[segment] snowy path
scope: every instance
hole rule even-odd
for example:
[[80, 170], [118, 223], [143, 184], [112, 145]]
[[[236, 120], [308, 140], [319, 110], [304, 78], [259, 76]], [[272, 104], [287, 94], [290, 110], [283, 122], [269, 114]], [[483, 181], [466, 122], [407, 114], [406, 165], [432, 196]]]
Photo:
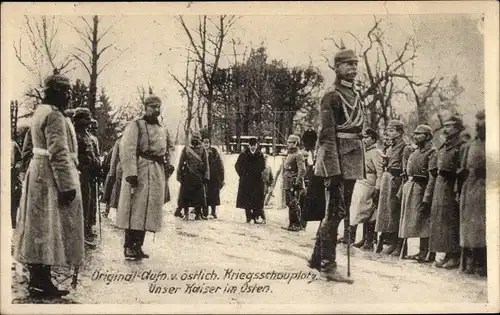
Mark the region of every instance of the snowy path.
[[[410, 261], [406, 261], [353, 249], [351, 256], [353, 285], [337, 284], [317, 279], [318, 273], [307, 267], [306, 260], [311, 253], [318, 222], [311, 222], [305, 231], [293, 233], [281, 229], [287, 222], [287, 209], [267, 208], [268, 225], [245, 224], [244, 211], [234, 207], [238, 180], [234, 170], [235, 155], [223, 157], [226, 170], [226, 185], [222, 192], [222, 203], [218, 211], [219, 219], [206, 221], [183, 221], [173, 216], [175, 202], [166, 205], [162, 231], [155, 235], [147, 233], [144, 249], [152, 258], [138, 262], [125, 261], [123, 257], [123, 232], [113, 227], [108, 219], [103, 220], [103, 239], [96, 249], [88, 252], [85, 265], [81, 270], [78, 289], [57, 303], [110, 304], [162, 303], [191, 304], [203, 303], [214, 304], [246, 303], [253, 304], [279, 304], [356, 303], [483, 303], [487, 300], [487, 280], [461, 274], [456, 270], [448, 271]], [[13, 303], [31, 303], [19, 282], [22, 277], [13, 276]], [[345, 246], [339, 245], [337, 250], [340, 269], [344, 274], [346, 263]], [[237, 279], [236, 272], [255, 273], [264, 279], [243, 280]], [[175, 199], [177, 195], [178, 186], [173, 176], [170, 180], [171, 190]], [[184, 279], [189, 274], [193, 275], [197, 272], [206, 278], [195, 280]], [[270, 157], [271, 166], [276, 172], [280, 159]], [[291, 280], [265, 279], [279, 276], [300, 278]], [[415, 242], [411, 242], [410, 254], [415, 250]], [[196, 286], [209, 286], [206, 293], [201, 293], [204, 289]], [[172, 274], [177, 274], [178, 279], [172, 279]], [[106, 274], [116, 275], [106, 278]]]

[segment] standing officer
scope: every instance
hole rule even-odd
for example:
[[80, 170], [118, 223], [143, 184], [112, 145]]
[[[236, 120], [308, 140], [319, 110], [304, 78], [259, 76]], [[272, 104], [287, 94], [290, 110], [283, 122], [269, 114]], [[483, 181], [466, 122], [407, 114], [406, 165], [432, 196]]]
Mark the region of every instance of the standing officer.
[[414, 132], [414, 140], [418, 148], [409, 157], [404, 170], [407, 176], [407, 180], [402, 189], [401, 216], [399, 231], [399, 237], [404, 239], [409, 238], [416, 237], [420, 238], [420, 245], [418, 253], [407, 258], [422, 262], [427, 258], [429, 247], [430, 207], [432, 198], [435, 178], [429, 175], [429, 165], [435, 165], [437, 149], [434, 146], [432, 140], [432, 130], [430, 126], [426, 125], [418, 125]]
[[299, 203], [300, 195], [304, 187], [303, 181], [306, 170], [303, 153], [298, 148], [301, 139], [295, 135], [290, 135], [287, 141], [288, 149], [288, 154], [284, 161], [283, 172], [283, 188], [285, 191], [285, 196], [286, 204], [289, 208], [289, 223], [288, 230], [296, 232], [301, 230], [303, 225], [303, 220]]
[[[363, 128], [364, 118], [364, 111], [358, 94], [354, 89], [354, 80], [357, 74], [357, 68], [358, 60], [353, 50], [342, 49], [334, 57], [336, 74], [335, 89], [325, 94], [320, 104], [321, 126], [318, 142], [318, 149], [315, 170], [315, 175], [323, 178], [327, 203], [327, 207], [324, 219], [320, 223], [312, 256], [309, 262], [310, 267], [321, 270], [321, 275], [328, 280], [351, 283], [351, 279], [344, 278], [337, 270], [336, 257], [337, 230], [341, 219], [348, 217], [348, 209], [355, 180], [364, 178], [364, 156], [361, 132]], [[344, 226], [349, 229], [348, 224]]]
[[448, 269], [458, 268], [460, 264], [459, 223], [459, 205], [456, 199], [457, 185], [457, 171], [459, 170], [464, 141], [460, 136], [460, 132], [464, 129], [463, 124], [461, 119], [457, 117], [452, 117], [444, 123], [444, 133], [446, 140], [438, 150], [436, 164], [429, 167], [431, 174], [436, 179], [431, 207], [429, 251], [436, 252], [447, 253], [444, 259], [435, 263], [436, 267]]
[[77, 168], [76, 137], [72, 128], [63, 113], [70, 101], [70, 80], [54, 70], [54, 75], [47, 78], [44, 83], [45, 89], [43, 103], [37, 106], [31, 120], [30, 135], [33, 155], [26, 173], [19, 212], [19, 219], [15, 237], [14, 258], [21, 263], [28, 264], [30, 275], [28, 290], [31, 295], [38, 297], [59, 297], [67, 295], [70, 291], [58, 289], [51, 281], [51, 266], [78, 266], [84, 259], [83, 214]]
[[460, 196], [460, 244], [463, 248], [465, 260], [465, 272], [470, 274], [477, 273], [481, 276], [486, 276], [487, 267], [486, 244], [486, 195], [485, 190], [486, 176], [485, 135], [485, 111], [483, 110], [476, 114], [476, 138], [468, 143], [461, 160], [461, 170], [459, 173], [460, 180], [465, 180]]
[[162, 103], [160, 98], [151, 94], [144, 100], [145, 115], [141, 118], [131, 122], [127, 125], [121, 140], [119, 152], [123, 175], [117, 211], [116, 226], [125, 230], [124, 255], [126, 259], [136, 259], [149, 258], [148, 254], [144, 253], [142, 248], [146, 231], [155, 232], [160, 230], [163, 219], [163, 213], [162, 208], [164, 204], [168, 187], [165, 170], [170, 165], [170, 152], [171, 144], [168, 132], [164, 126], [159, 122], [160, 108]]
[[390, 245], [383, 253], [388, 255], [399, 256], [403, 245], [403, 240], [398, 238], [398, 234], [401, 210], [401, 202], [398, 193], [403, 182], [404, 170], [403, 164], [408, 158], [412, 151], [412, 146], [403, 139], [404, 131], [402, 122], [398, 120], [391, 120], [387, 127], [387, 136], [391, 140], [391, 144], [386, 153], [386, 165], [382, 177], [380, 189], [380, 194], [377, 212], [376, 225], [375, 230], [381, 233], [376, 252], [380, 252], [383, 248], [384, 240], [388, 240]]
[[87, 108], [77, 108], [73, 118], [78, 144], [78, 156], [79, 164], [78, 169], [80, 173], [80, 181], [84, 213], [85, 231], [85, 242], [88, 246], [93, 247], [96, 245], [95, 240], [96, 235], [93, 230], [96, 220], [95, 214], [96, 208], [96, 195], [93, 180], [99, 166], [99, 162], [94, 150], [91, 137], [87, 129], [91, 121], [91, 111]]

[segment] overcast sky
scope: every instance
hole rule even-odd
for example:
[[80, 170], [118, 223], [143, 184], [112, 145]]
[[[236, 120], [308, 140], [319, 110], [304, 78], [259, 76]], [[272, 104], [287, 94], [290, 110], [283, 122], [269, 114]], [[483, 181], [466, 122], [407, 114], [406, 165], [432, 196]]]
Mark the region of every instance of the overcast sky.
[[[169, 75], [169, 71], [179, 76], [185, 72], [185, 51], [188, 41], [181, 27], [171, 15], [129, 15], [121, 17], [103, 16], [102, 29], [121, 20], [103, 41], [103, 45], [114, 41], [116, 50], [109, 50], [103, 56], [101, 65], [105, 63], [122, 49], [128, 49], [121, 57], [109, 65], [99, 78], [98, 86], [105, 88], [114, 106], [137, 102], [137, 86], [151, 84], [155, 92], [164, 99], [164, 116], [169, 127], [173, 132], [182, 116], [181, 111], [184, 101], [179, 95], [178, 87]], [[404, 44], [405, 39], [414, 34], [420, 48], [415, 63], [415, 75], [423, 81], [436, 75], [451, 78], [455, 73], [466, 90], [460, 100], [460, 106], [466, 115], [466, 121], [470, 124], [477, 109], [484, 107], [484, 43], [477, 14], [463, 15], [452, 14], [418, 15], [384, 15], [382, 24], [386, 38], [396, 49]], [[355, 47], [355, 43], [346, 32], [350, 31], [362, 38], [373, 25], [373, 15], [329, 15], [289, 16], [271, 15], [265, 16], [247, 15], [240, 18], [227, 39], [238, 38], [242, 41], [241, 54], [244, 46], [255, 47], [264, 42], [271, 59], [282, 59], [290, 66], [307, 66], [310, 60], [319, 68], [326, 79], [325, 89], [332, 83], [334, 76], [322, 55], [333, 56], [336, 50], [329, 38], [342, 39], [347, 47]], [[33, 79], [14, 57], [13, 42], [18, 42], [23, 33], [23, 17], [14, 15], [7, 18], [8, 36], [3, 35], [2, 42], [6, 39], [8, 66], [9, 80], [16, 80], [6, 92], [10, 99], [22, 99], [23, 92]], [[65, 23], [60, 23], [58, 36], [61, 46], [61, 56], [68, 52], [74, 52], [74, 45], [83, 46], [75, 32]], [[79, 78], [89, 81], [86, 73], [81, 67], [69, 74], [72, 80]], [[67, 23], [83, 26], [83, 22], [76, 16], [59, 16]], [[197, 23], [197, 16], [188, 16], [185, 21], [194, 28]], [[413, 105], [400, 103], [396, 105], [403, 112]], [[226, 52], [232, 54], [232, 48], [228, 44]], [[227, 64], [227, 59], [223, 58], [223, 66]]]

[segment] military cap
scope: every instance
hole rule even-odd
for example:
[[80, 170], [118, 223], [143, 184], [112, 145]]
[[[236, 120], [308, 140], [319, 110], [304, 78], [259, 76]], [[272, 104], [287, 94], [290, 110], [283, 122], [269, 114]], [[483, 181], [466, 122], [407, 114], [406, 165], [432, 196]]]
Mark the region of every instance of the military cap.
[[293, 134], [289, 136], [287, 142], [294, 142], [298, 143], [300, 142], [300, 138], [296, 135]]
[[373, 129], [371, 128], [367, 128], [364, 130], [364, 134], [365, 134], [370, 137], [374, 139], [375, 139], [376, 142], [379, 138], [379, 134]]
[[44, 85], [45, 89], [52, 88], [52, 89], [56, 89], [62, 86], [71, 86], [69, 78], [59, 73], [61, 72], [57, 69], [54, 69], [53, 74], [47, 77], [44, 81]]
[[191, 139], [192, 138], [194, 140], [196, 139], [201, 141], [201, 133], [199, 131], [195, 131], [193, 132], [192, 133]]
[[461, 118], [456, 116], [452, 116], [443, 123], [443, 125], [455, 125], [456, 127], [460, 129], [464, 129], [463, 122]]
[[335, 55], [334, 59], [334, 63], [337, 64], [349, 62], [353, 61], [358, 62], [358, 59], [354, 51], [350, 49], [344, 49], [346, 48], [342, 49]]
[[150, 94], [144, 101], [144, 105], [146, 106], [152, 104], [156, 104], [161, 105], [162, 103], [161, 99], [157, 96], [153, 94]]
[[414, 133], [425, 133], [433, 135], [432, 134], [432, 128], [430, 126], [423, 124], [419, 125], [418, 125], [414, 131]]
[[81, 107], [79, 107], [74, 110], [74, 114], [73, 119], [76, 120], [82, 119], [84, 118], [91, 119], [91, 111], [87, 108]]
[[483, 109], [479, 111], [478, 112], [476, 115], [476, 119], [485, 119], [485, 110]]
[[388, 124], [387, 128], [393, 128], [397, 130], [403, 130], [404, 126], [404, 123], [399, 120], [391, 120]]

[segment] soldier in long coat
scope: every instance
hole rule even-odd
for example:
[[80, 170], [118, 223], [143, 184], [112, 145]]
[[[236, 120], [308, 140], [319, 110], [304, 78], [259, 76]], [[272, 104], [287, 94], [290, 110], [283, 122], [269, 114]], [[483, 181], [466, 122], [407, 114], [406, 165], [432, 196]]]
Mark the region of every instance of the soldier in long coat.
[[30, 131], [32, 150], [32, 156], [25, 176], [19, 213], [19, 219], [15, 234], [14, 258], [21, 263], [28, 264], [30, 275], [28, 289], [31, 295], [42, 297], [59, 297], [69, 294], [68, 290], [60, 290], [51, 282], [51, 266], [78, 266], [84, 258], [83, 214], [77, 167], [77, 142], [73, 127], [62, 113], [70, 101], [70, 80], [54, 70], [54, 74], [45, 80], [45, 97], [42, 104], [37, 106], [32, 117]]
[[[274, 181], [274, 177], [272, 173], [272, 169], [268, 163], [268, 157], [266, 154], [264, 157], [266, 165], [266, 166], [262, 174], [262, 180], [264, 184], [264, 196], [269, 196], [267, 195], [272, 193], [271, 189]], [[262, 224], [266, 224], [266, 216], [265, 211], [263, 208], [262, 211], [260, 215], [260, 217], [262, 220]], [[266, 200], [267, 197], [265, 197], [265, 202]]]
[[300, 138], [295, 135], [290, 135], [287, 141], [288, 148], [288, 152], [283, 165], [283, 188], [285, 191], [285, 196], [286, 204], [289, 209], [289, 223], [288, 230], [296, 232], [301, 230], [303, 225], [302, 223], [303, 219], [299, 202], [301, 193], [304, 188], [304, 178], [306, 170], [303, 152], [299, 150], [298, 146], [300, 142]]
[[416, 237], [420, 238], [419, 252], [406, 258], [423, 262], [427, 257], [429, 248], [430, 220], [430, 207], [433, 194], [435, 178], [429, 174], [429, 165], [435, 165], [437, 156], [436, 157], [437, 150], [434, 146], [432, 140], [432, 128], [426, 125], [418, 125], [414, 132], [414, 138], [415, 142], [418, 147], [409, 157], [405, 167], [405, 173], [407, 177], [402, 189], [401, 218], [400, 222], [399, 235], [400, 238], [409, 238]]
[[485, 190], [486, 172], [485, 139], [485, 113], [483, 109], [476, 116], [476, 139], [472, 140], [466, 147], [461, 158], [461, 167], [459, 173], [459, 178], [465, 181], [461, 190], [460, 199], [460, 245], [463, 249], [465, 260], [464, 268], [466, 273], [470, 274], [475, 272], [482, 276], [486, 276], [487, 267], [486, 242], [486, 194]]
[[160, 98], [152, 94], [144, 100], [145, 115], [141, 118], [131, 122], [126, 127], [120, 142], [119, 155], [123, 173], [117, 212], [116, 223], [117, 227], [125, 230], [124, 255], [126, 259], [141, 259], [150, 257], [142, 250], [146, 231], [153, 232], [158, 232], [162, 226], [163, 218], [162, 208], [165, 203], [166, 193], [168, 185], [165, 173], [165, 167], [169, 167], [171, 159], [171, 143], [168, 131], [159, 121], [160, 110], [162, 102]]
[[181, 185], [179, 193], [178, 207], [184, 210], [184, 219], [189, 220], [189, 208], [194, 206], [195, 212], [195, 220], [207, 220], [207, 217], [201, 212], [207, 205], [206, 190], [206, 186], [210, 178], [210, 172], [208, 152], [204, 148], [201, 143], [201, 134], [198, 132], [194, 132], [191, 138], [191, 142], [189, 146], [185, 146], [180, 155], [179, 164], [177, 171], [177, 179]]
[[376, 212], [380, 190], [380, 184], [383, 171], [383, 164], [382, 153], [376, 146], [379, 137], [376, 131], [368, 127], [364, 132], [365, 156], [365, 179], [357, 180], [354, 189], [350, 207], [351, 225], [355, 226], [361, 223], [363, 224], [363, 237], [361, 241], [353, 246], [366, 250], [373, 250], [375, 238], [375, 224]]
[[121, 186], [122, 176], [123, 172], [121, 167], [119, 150], [120, 146], [121, 135], [116, 141], [110, 154], [111, 158], [110, 159], [109, 170], [104, 186], [102, 202], [106, 203], [106, 213], [109, 213], [109, 208], [118, 208], [118, 203]]
[[[336, 269], [336, 254], [337, 232], [338, 226], [341, 220], [348, 217], [348, 211], [352, 193], [356, 180], [364, 178], [364, 152], [361, 132], [364, 124], [364, 110], [358, 94], [354, 88], [354, 80], [357, 74], [357, 57], [353, 50], [342, 49], [334, 58], [336, 75], [335, 90], [325, 94], [320, 104], [321, 126], [318, 141], [318, 148], [315, 169], [315, 175], [324, 178], [325, 191], [328, 207], [324, 218], [320, 223], [312, 256], [309, 262], [309, 266], [320, 270], [322, 276], [329, 280], [341, 282], [353, 283], [352, 279], [347, 279], [340, 275]], [[345, 230], [349, 229], [348, 221], [344, 225]]]
[[215, 219], [217, 219], [216, 207], [220, 204], [220, 192], [224, 185], [224, 166], [220, 154], [217, 149], [211, 146], [211, 141], [208, 137], [204, 136], [202, 140], [203, 147], [204, 147], [208, 154], [208, 161], [210, 174], [209, 175], [209, 179], [206, 186], [207, 191], [206, 192], [207, 204], [204, 215], [208, 217], [208, 207], [210, 207], [210, 215]]
[[457, 268], [460, 264], [459, 219], [459, 204], [456, 199], [456, 195], [458, 191], [457, 173], [460, 167], [460, 158], [463, 154], [463, 141], [460, 136], [460, 132], [464, 129], [461, 118], [453, 117], [444, 123], [444, 133], [446, 140], [438, 150], [436, 165], [429, 166], [431, 173], [436, 179], [431, 207], [429, 251], [436, 253], [437, 252], [446, 253], [445, 259], [436, 262], [434, 266], [449, 269]]
[[249, 224], [252, 220], [257, 224], [263, 222], [257, 221], [257, 219], [264, 207], [264, 183], [262, 180], [262, 173], [265, 168], [265, 157], [259, 149], [258, 143], [256, 138], [249, 138], [249, 146], [238, 157], [235, 167], [237, 173], [239, 177], [239, 183], [236, 203], [236, 207], [239, 208], [245, 209], [246, 221]]
[[81, 188], [84, 213], [85, 232], [85, 243], [91, 247], [95, 246], [95, 237], [96, 235], [93, 230], [93, 227], [96, 223], [96, 217], [95, 215], [97, 203], [94, 180], [99, 168], [99, 162], [94, 149], [90, 135], [87, 130], [91, 120], [91, 111], [87, 108], [77, 108], [73, 118], [78, 144], [78, 157], [79, 163], [78, 168], [80, 175], [80, 184]]
[[385, 249], [383, 253], [388, 255], [399, 256], [403, 245], [403, 239], [398, 238], [401, 208], [401, 202], [398, 193], [402, 184], [403, 166], [403, 161], [407, 160], [412, 150], [412, 146], [404, 141], [403, 137], [404, 133], [402, 121], [397, 120], [391, 120], [387, 127], [387, 132], [388, 136], [391, 141], [391, 145], [386, 152], [386, 164], [382, 177], [380, 187], [380, 195], [378, 204], [375, 231], [381, 232], [376, 252], [381, 252], [384, 244], [384, 240], [389, 241], [390, 246]]

